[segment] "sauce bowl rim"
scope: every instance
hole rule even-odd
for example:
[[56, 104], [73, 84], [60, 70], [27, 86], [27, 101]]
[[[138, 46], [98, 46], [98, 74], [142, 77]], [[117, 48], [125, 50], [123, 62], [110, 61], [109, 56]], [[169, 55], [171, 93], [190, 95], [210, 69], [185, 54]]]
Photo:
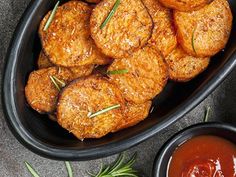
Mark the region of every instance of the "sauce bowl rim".
[[[169, 149], [174, 147], [175, 149], [181, 145], [183, 143], [194, 137], [200, 136], [209, 135], [220, 137], [222, 136], [217, 135], [213, 135], [216, 133], [210, 133], [210, 132], [202, 134], [203, 135], [194, 134], [200, 130], [206, 129], [205, 130], [213, 128], [221, 130], [226, 130], [232, 132], [236, 135], [236, 127], [231, 125], [227, 123], [217, 122], [205, 122], [201, 123], [198, 123], [185, 128], [175, 134], [170, 138], [167, 141], [160, 149], [157, 154], [155, 160], [154, 160], [152, 177], [160, 177], [160, 170], [164, 159], [166, 158], [170, 159], [171, 157], [171, 155], [166, 155]], [[174, 143], [184, 137], [186, 137], [184, 141], [181, 141], [181, 143]]]

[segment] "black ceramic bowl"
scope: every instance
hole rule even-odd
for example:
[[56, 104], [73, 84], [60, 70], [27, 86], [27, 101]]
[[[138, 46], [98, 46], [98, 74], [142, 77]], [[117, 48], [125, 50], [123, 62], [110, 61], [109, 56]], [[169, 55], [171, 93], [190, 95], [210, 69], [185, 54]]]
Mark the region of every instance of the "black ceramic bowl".
[[194, 125], [184, 130], [183, 130], [172, 137], [161, 149], [158, 153], [154, 163], [153, 172], [153, 177], [167, 177], [166, 175], [168, 167], [169, 160], [176, 148], [184, 142], [194, 137], [204, 135], [211, 135], [220, 137], [228, 140], [236, 144], [236, 127], [221, 123], [204, 123], [200, 124]]
[[[37, 32], [40, 22], [43, 17], [55, 4], [57, 0], [32, 0], [19, 23], [13, 37], [6, 59], [5, 76], [4, 74], [2, 96], [6, 119], [12, 132], [21, 143], [34, 152], [43, 156], [55, 159], [68, 160], [85, 160], [97, 158], [117, 153], [137, 144], [152, 136], [169, 125], [176, 121], [198, 104], [210, 93], [217, 87], [230, 72], [236, 64], [236, 22], [234, 21], [232, 33], [229, 41], [224, 51], [213, 57], [212, 61], [208, 69], [202, 74], [190, 82], [181, 84], [177, 83], [169, 82], [163, 93], [153, 100], [153, 104], [155, 109], [146, 120], [135, 126], [130, 128], [104, 137], [100, 139], [86, 140], [82, 142], [77, 139], [57, 125], [46, 118], [46, 116], [39, 114], [31, 109], [27, 104], [24, 94], [24, 89], [29, 73], [36, 68], [36, 60], [41, 49], [40, 42]], [[236, 14], [236, 1], [230, 0], [231, 6], [234, 14]]]

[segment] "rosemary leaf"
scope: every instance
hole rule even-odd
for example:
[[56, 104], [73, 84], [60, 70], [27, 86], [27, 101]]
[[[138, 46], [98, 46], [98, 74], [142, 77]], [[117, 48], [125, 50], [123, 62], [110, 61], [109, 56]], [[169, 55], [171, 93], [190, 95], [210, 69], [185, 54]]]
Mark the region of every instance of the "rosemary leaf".
[[56, 13], [58, 7], [60, 3], [60, 1], [58, 1], [54, 7], [45, 25], [43, 31], [46, 31], [49, 27]]
[[25, 162], [25, 164], [27, 168], [33, 177], [40, 177], [38, 174], [32, 167], [28, 162]]
[[72, 168], [70, 164], [70, 162], [66, 161], [65, 164], [67, 169], [68, 175], [68, 177], [73, 177], [73, 173]]
[[197, 53], [195, 47], [195, 38], [194, 40], [195, 34], [197, 27], [193, 30], [192, 37], [192, 42], [191, 40], [192, 44], [192, 48], [195, 53]]
[[93, 113], [88, 116], [89, 118], [93, 118], [97, 116], [112, 110], [115, 109], [119, 108], [120, 106], [120, 104], [116, 104], [118, 105], [114, 105], [101, 110], [97, 112]]
[[123, 162], [124, 162], [124, 158], [125, 158], [123, 154], [119, 155], [119, 156], [116, 162], [111, 168], [111, 172], [113, 172], [120, 168]]
[[65, 85], [65, 82], [59, 79], [55, 76], [52, 76], [55, 81], [61, 85], [61, 87], [65, 87], [66, 83]]
[[128, 71], [127, 69], [122, 69], [124, 70], [119, 70], [107, 71], [107, 75], [121, 74], [125, 74], [129, 72]]
[[100, 175], [103, 171], [103, 163], [102, 163], [99, 171], [97, 175], [94, 174], [88, 171], [86, 172], [92, 177], [96, 177]]
[[120, 3], [120, 0], [116, 0], [116, 1], [112, 9], [105, 20], [104, 21], [100, 27], [100, 29], [103, 29], [110, 20], [114, 14], [118, 7]]
[[52, 82], [59, 92], [61, 89], [55, 80], [53, 76], [49, 76]]
[[204, 119], [204, 122], [208, 122], [209, 119], [210, 107], [207, 107]]
[[92, 173], [88, 171], [85, 171], [92, 177], [94, 177], [97, 176]]
[[125, 158], [124, 154], [122, 154], [118, 157], [116, 161], [113, 165], [109, 165], [105, 168], [103, 168], [101, 167], [100, 171], [96, 174], [98, 175], [91, 175], [91, 177], [122, 177], [120, 176], [127, 177], [138, 177], [137, 175], [137, 171], [136, 171], [131, 167], [135, 161], [136, 157], [136, 152], [129, 161], [125, 163]]

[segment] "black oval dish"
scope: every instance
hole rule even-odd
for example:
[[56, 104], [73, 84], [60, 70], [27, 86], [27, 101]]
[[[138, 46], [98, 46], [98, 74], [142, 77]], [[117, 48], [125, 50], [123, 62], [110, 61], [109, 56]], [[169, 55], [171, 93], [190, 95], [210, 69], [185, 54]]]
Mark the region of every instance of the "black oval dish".
[[236, 127], [231, 126], [226, 124], [218, 123], [204, 123], [195, 125], [183, 130], [172, 137], [161, 149], [158, 153], [154, 163], [153, 172], [153, 177], [168, 177], [166, 176], [168, 165], [170, 158], [177, 147], [184, 142], [194, 137], [202, 135], [212, 135], [221, 137], [230, 141], [236, 144]]
[[[152, 136], [169, 125], [176, 121], [198, 104], [210, 93], [216, 88], [230, 72], [236, 64], [236, 24], [234, 20], [232, 34], [224, 52], [220, 53], [214, 57], [208, 69], [202, 74], [190, 82], [181, 84], [177, 83], [169, 82], [163, 93], [156, 98], [153, 103], [154, 107], [158, 104], [158, 109], [154, 109], [147, 119], [139, 124], [126, 130], [111, 134], [100, 139], [80, 141], [75, 138], [56, 124], [47, 119], [46, 116], [41, 115], [32, 110], [27, 104], [24, 94], [24, 89], [29, 73], [36, 68], [36, 59], [41, 48], [37, 32], [40, 21], [48, 10], [53, 8], [57, 0], [39, 0], [32, 1], [23, 16], [14, 34], [8, 53], [6, 60], [5, 73], [3, 80], [3, 88], [2, 95], [5, 114], [6, 119], [12, 132], [21, 143], [34, 152], [38, 154], [49, 158], [65, 160], [85, 160], [97, 158], [120, 152], [137, 144]], [[236, 1], [231, 0], [231, 6], [234, 14], [236, 14]]]

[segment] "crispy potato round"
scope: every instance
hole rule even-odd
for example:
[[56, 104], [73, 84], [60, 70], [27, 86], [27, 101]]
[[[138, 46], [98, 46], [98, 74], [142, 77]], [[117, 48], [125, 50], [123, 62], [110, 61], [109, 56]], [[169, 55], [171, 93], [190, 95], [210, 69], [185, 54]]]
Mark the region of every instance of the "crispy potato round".
[[[72, 73], [71, 74], [70, 80], [73, 80], [77, 78], [90, 75], [92, 73], [94, 66], [95, 65], [82, 65], [84, 66], [72, 67], [59, 67], [59, 69], [64, 70], [68, 70]], [[41, 50], [40, 55], [38, 59], [38, 67], [39, 69], [46, 68], [50, 67], [55, 66], [53, 63], [52, 64], [46, 55], [45, 55], [43, 51], [42, 52]]]
[[214, 55], [224, 48], [229, 38], [232, 26], [232, 14], [227, 0], [214, 0], [211, 4], [206, 6], [200, 10], [187, 13], [188, 12], [182, 12], [174, 11], [174, 19], [177, 29], [177, 37], [179, 42], [185, 51], [191, 55], [199, 57], [205, 57]]
[[46, 68], [54, 66], [54, 64], [50, 62], [50, 61], [43, 51], [40, 52], [37, 62], [37, 65], [39, 69], [44, 68]]
[[48, 29], [45, 32], [44, 29], [45, 25], [51, 13], [50, 12], [45, 16], [40, 25], [39, 32], [44, 52], [48, 57], [50, 61], [56, 65], [67, 67], [72, 67], [90, 64], [93, 64], [96, 58], [101, 58], [105, 57], [98, 49], [90, 35], [89, 19], [92, 11], [92, 7], [88, 6], [87, 4], [80, 1], [69, 1], [58, 8], [54, 17]]
[[197, 10], [203, 7], [211, 2], [213, 0], [159, 0], [162, 4], [169, 8], [174, 9], [180, 11], [192, 11]]
[[64, 82], [67, 83], [70, 77], [71, 77], [71, 73], [67, 70], [60, 70], [56, 67], [52, 67], [48, 68], [42, 69], [35, 71], [33, 71], [30, 75], [27, 84], [25, 88], [25, 92], [26, 98], [29, 104], [32, 108], [40, 113], [50, 113], [56, 110], [57, 97], [59, 93], [58, 89], [55, 86], [50, 78], [50, 76], [54, 76]]
[[[44, 68], [55, 66], [48, 58], [43, 51], [43, 49], [40, 53], [37, 63], [39, 69]], [[105, 57], [99, 57], [94, 60], [93, 64], [100, 65], [106, 65], [111, 63], [112, 61], [112, 59], [104, 56]], [[75, 67], [66, 67], [69, 68], [84, 68], [82, 67], [88, 68], [88, 66], [93, 66], [92, 64], [90, 65], [83, 65]]]
[[112, 131], [115, 132], [116, 132], [123, 129], [133, 126], [137, 124], [143, 120], [148, 116], [150, 108], [151, 108], [152, 103], [153, 102], [149, 101], [141, 104], [135, 104], [127, 102], [126, 104], [125, 111], [125, 115], [118, 127], [117, 126], [115, 130]]
[[178, 46], [169, 56], [165, 58], [169, 68], [169, 73], [170, 79], [181, 82], [186, 82], [192, 79], [205, 70], [209, 64], [210, 58], [207, 57], [203, 58], [198, 58], [188, 55], [182, 48]]
[[[82, 140], [85, 138], [99, 138], [107, 134], [117, 127], [123, 116], [124, 109], [125, 103], [120, 91], [116, 86], [112, 84], [105, 78], [97, 76], [90, 76], [85, 78], [77, 80], [68, 85], [62, 92], [60, 96], [57, 110], [57, 114], [58, 122], [61, 126], [74, 134], [77, 138]], [[103, 113], [94, 117], [90, 118], [91, 113], [95, 113], [102, 110], [115, 105], [120, 105], [121, 107]]]
[[163, 56], [166, 56], [176, 47], [177, 43], [176, 33], [172, 22], [172, 14], [170, 10], [164, 7], [156, 0], [143, 0], [144, 5], [146, 6], [153, 20], [154, 26], [153, 32], [151, 37], [148, 42], [150, 44], [155, 48], [156, 48], [161, 52]]
[[120, 58], [127, 57], [137, 49], [140, 48], [146, 44], [151, 35], [152, 29], [153, 27], [152, 20], [147, 10], [143, 4], [141, 0], [131, 0], [121, 1], [117, 9], [114, 14], [103, 28], [101, 30], [101, 26], [113, 8], [117, 0], [103, 0], [94, 8], [90, 20], [91, 34], [96, 44], [102, 51], [106, 55], [115, 58]]
[[125, 58], [117, 60], [117, 59], [109, 66], [108, 71], [121, 70], [125, 69], [129, 72], [125, 74], [114, 74], [109, 76], [111, 81], [115, 83], [122, 92], [123, 96], [127, 101], [139, 104], [147, 101], [153, 98], [162, 91], [167, 82], [168, 76], [168, 72], [167, 67], [160, 54], [156, 50], [149, 46], [147, 46], [141, 49], [134, 53], [129, 58]]

